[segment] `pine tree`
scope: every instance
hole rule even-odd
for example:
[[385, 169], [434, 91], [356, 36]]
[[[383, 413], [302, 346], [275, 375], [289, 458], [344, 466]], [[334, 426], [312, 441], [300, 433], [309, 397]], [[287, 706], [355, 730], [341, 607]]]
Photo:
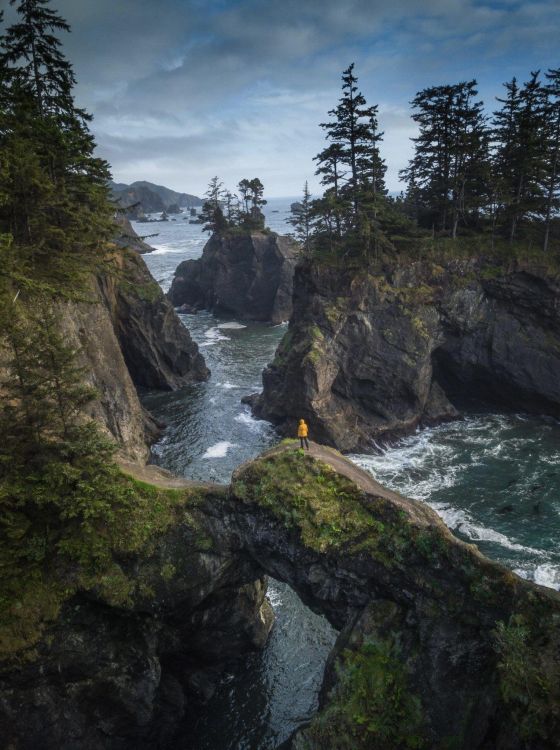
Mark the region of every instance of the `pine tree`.
[[496, 181], [501, 200], [505, 226], [510, 242], [514, 241], [518, 232], [519, 225], [526, 216], [540, 211], [543, 206], [543, 195], [542, 182], [544, 170], [544, 155], [542, 147], [545, 117], [544, 94], [539, 78], [539, 71], [533, 72], [528, 82], [520, 90], [515, 79], [505, 85], [507, 94], [505, 99], [497, 99], [504, 106], [494, 114], [494, 131], [495, 153], [494, 158]]
[[211, 179], [205, 194], [206, 198], [197, 222], [203, 224], [204, 231], [208, 231], [214, 233], [219, 233], [228, 229], [228, 223], [223, 213], [221, 205], [225, 195], [223, 184], [216, 175]]
[[307, 180], [304, 185], [302, 201], [292, 206], [291, 215], [288, 221], [295, 229], [294, 235], [304, 248], [306, 255], [310, 255], [311, 249], [311, 240], [313, 224], [313, 210], [310, 191]]
[[47, 270], [51, 275], [68, 276], [67, 283], [76, 283], [76, 273], [101, 256], [112, 233], [112, 210], [107, 184], [110, 174], [106, 162], [94, 156], [95, 143], [88, 129], [89, 115], [74, 106], [72, 92], [75, 81], [71, 66], [62, 54], [56, 32], [69, 30], [66, 22], [48, 8], [48, 0], [22, 0], [17, 8], [18, 20], [0, 38], [0, 149], [3, 165], [0, 171], [0, 194], [7, 196], [0, 205], [0, 232], [11, 233], [22, 258], [31, 258], [36, 273]]
[[419, 135], [412, 139], [415, 145], [415, 153], [407, 168], [401, 172], [401, 176], [414, 191], [419, 203], [419, 219], [426, 225], [445, 231], [450, 231], [455, 238], [460, 218], [466, 224], [477, 215], [480, 206], [484, 204], [487, 188], [484, 179], [486, 165], [488, 161], [488, 134], [482, 102], [474, 100], [477, 95], [475, 80], [467, 82], [427, 88], [417, 94], [412, 103], [414, 110], [412, 117], [419, 127]]
[[544, 116], [546, 131], [546, 158], [544, 180], [544, 188], [546, 197], [544, 213], [545, 229], [543, 244], [544, 253], [548, 251], [552, 215], [557, 211], [560, 204], [560, 68], [555, 69], [549, 69], [546, 75], [547, 83], [545, 87], [546, 100]]
[[244, 208], [239, 219], [241, 226], [248, 230], [263, 230], [265, 221], [261, 208], [268, 203], [264, 198], [264, 186], [258, 177], [251, 179], [244, 179], [239, 182], [238, 187]]
[[[342, 73], [342, 96], [337, 107], [327, 113], [335, 119], [321, 125], [326, 131], [328, 140], [337, 145], [341, 161], [348, 166], [348, 175], [347, 180], [350, 198], [355, 215], [357, 215], [359, 204], [360, 180], [360, 158], [367, 147], [368, 139], [370, 134], [367, 120], [369, 113], [364, 95], [357, 88], [357, 78], [354, 74], [354, 62]], [[332, 153], [323, 152], [328, 160], [332, 159]], [[318, 157], [320, 168], [324, 161]]]

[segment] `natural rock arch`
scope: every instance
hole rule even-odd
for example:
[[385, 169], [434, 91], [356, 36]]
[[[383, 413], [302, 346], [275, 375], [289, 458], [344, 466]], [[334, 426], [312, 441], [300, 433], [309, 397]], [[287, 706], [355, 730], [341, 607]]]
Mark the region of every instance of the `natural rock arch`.
[[341, 633], [327, 669], [320, 714], [292, 742], [296, 748], [397, 748], [401, 747], [458, 748], [556, 748], [559, 714], [560, 641], [557, 624], [560, 620], [560, 595], [526, 581], [482, 555], [476, 547], [456, 539], [430, 507], [387, 490], [334, 450], [313, 445], [309, 456], [290, 444], [279, 447], [235, 471], [229, 495], [221, 509], [235, 544], [269, 575], [287, 582], [314, 611], [324, 614]]

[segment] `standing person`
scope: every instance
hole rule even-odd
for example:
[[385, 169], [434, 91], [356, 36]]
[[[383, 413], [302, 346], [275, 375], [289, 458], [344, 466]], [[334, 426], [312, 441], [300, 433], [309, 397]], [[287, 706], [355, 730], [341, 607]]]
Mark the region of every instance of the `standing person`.
[[298, 436], [300, 439], [301, 450], [304, 448], [304, 443], [307, 450], [309, 450], [309, 445], [307, 437], [308, 435], [308, 427], [306, 423], [303, 419], [300, 419], [298, 427]]

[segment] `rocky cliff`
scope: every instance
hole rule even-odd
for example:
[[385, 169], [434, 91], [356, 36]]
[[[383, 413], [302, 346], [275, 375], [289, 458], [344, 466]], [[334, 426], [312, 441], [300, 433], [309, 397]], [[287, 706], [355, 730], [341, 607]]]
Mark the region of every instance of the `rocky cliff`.
[[239, 318], [271, 322], [276, 324], [289, 319], [292, 309], [292, 293], [293, 275], [298, 252], [298, 246], [287, 237], [265, 232], [245, 232], [222, 235], [213, 235], [206, 244], [201, 258], [182, 262], [178, 267], [168, 296], [175, 307], [184, 306], [188, 309], [205, 309], [232, 314]]
[[115, 241], [119, 246], [132, 249], [141, 254], [153, 252], [155, 248], [152, 247], [141, 238], [136, 232], [132, 226], [129, 219], [125, 215], [118, 213], [115, 218], [115, 222], [118, 228], [118, 232]]
[[88, 412], [117, 440], [123, 455], [143, 461], [148, 458], [148, 446], [157, 432], [156, 426], [140, 404], [135, 387], [175, 389], [193, 381], [205, 379], [209, 374], [198, 348], [151, 276], [141, 257], [132, 251], [121, 251], [113, 257], [110, 269], [92, 279], [90, 300], [81, 303], [71, 302], [59, 303], [57, 315], [68, 338], [81, 352], [81, 361], [87, 382], [100, 394]]
[[528, 582], [483, 557], [474, 546], [459, 542], [430, 508], [385, 489], [335, 451], [315, 445], [307, 456], [288, 443], [239, 468], [229, 489], [208, 485], [190, 485], [147, 466], [136, 478], [138, 497], [127, 534], [117, 539], [111, 572], [77, 588], [34, 651], [15, 662], [4, 662], [0, 674], [0, 741], [5, 747], [71, 750], [160, 746], [170, 740], [174, 724], [212, 684], [212, 671], [218, 672], [228, 657], [262, 645], [271, 626], [261, 576], [266, 573], [289, 583], [310, 607], [326, 616], [341, 633], [326, 669], [319, 714], [293, 737], [291, 747], [299, 749], [454, 748], [461, 750], [544, 750], [556, 748], [560, 721], [559, 594]]
[[[187, 712], [194, 715], [197, 706], [210, 696], [223, 669], [250, 652], [264, 646], [273, 620], [262, 572], [228, 543], [228, 533], [219, 539], [213, 535], [214, 507], [226, 488], [174, 479], [154, 467], [124, 466], [125, 472], [132, 470], [136, 479], [120, 479], [135, 496], [129, 511], [117, 515], [103, 537], [111, 544], [113, 558], [94, 571], [59, 561], [57, 570], [45, 575], [31, 603], [27, 598], [13, 618], [0, 617], [0, 747], [16, 750], [95, 750], [163, 747]], [[10, 648], [15, 641], [20, 649]]]
[[423, 262], [389, 268], [374, 275], [315, 263], [299, 266], [295, 278], [293, 319], [272, 363], [263, 374], [263, 394], [254, 402], [257, 414], [278, 424], [284, 432], [293, 434], [297, 418], [307, 418], [313, 436], [343, 450], [368, 449], [374, 440], [410, 432], [418, 425], [454, 418], [466, 399], [494, 404], [502, 408], [560, 415], [560, 285], [557, 276], [535, 267], [504, 267], [473, 260], [451, 261], [445, 265]]

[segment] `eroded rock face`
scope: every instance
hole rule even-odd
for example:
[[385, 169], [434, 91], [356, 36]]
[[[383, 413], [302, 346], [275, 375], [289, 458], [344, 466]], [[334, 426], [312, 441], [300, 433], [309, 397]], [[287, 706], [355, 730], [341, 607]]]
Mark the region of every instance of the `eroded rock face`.
[[240, 234], [213, 235], [206, 244], [201, 259], [184, 261], [178, 267], [168, 296], [175, 307], [186, 306], [193, 309], [206, 309], [230, 313], [242, 319], [280, 323], [289, 319], [292, 311], [292, 289], [294, 269], [298, 253], [298, 246], [289, 238], [272, 233], [253, 232]]
[[128, 369], [136, 386], [165, 390], [174, 390], [192, 382], [208, 379], [209, 372], [196, 344], [149, 272], [143, 260], [136, 255], [129, 253], [125, 256], [124, 276], [120, 281], [110, 278], [104, 279], [103, 293], [112, 313], [114, 326]]
[[172, 491], [174, 522], [150, 540], [141, 553], [116, 556], [112, 572], [68, 601], [35, 653], [0, 667], [0, 744], [4, 747], [79, 750], [161, 746], [169, 742], [177, 722], [198, 701], [207, 697], [226, 662], [264, 644], [272, 623], [262, 578], [265, 573], [287, 582], [313, 610], [324, 614], [341, 633], [327, 666], [319, 713], [295, 735], [290, 746], [298, 749], [455, 748], [459, 750], [543, 750], [556, 749], [560, 722], [560, 594], [528, 582], [482, 556], [475, 546], [458, 541], [429, 507], [387, 490], [334, 450], [312, 444], [310, 453], [303, 454], [292, 441], [237, 469], [230, 488], [190, 484], [147, 466], [137, 476]]
[[514, 750], [556, 747], [560, 718], [560, 640], [557, 624], [560, 620], [560, 594], [532, 584], [480, 555], [476, 547], [457, 540], [430, 507], [390, 492], [337, 453], [314, 445], [309, 456], [287, 446], [274, 450], [235, 472], [229, 502], [241, 543], [265, 572], [289, 583], [313, 610], [323, 613], [341, 633], [327, 666], [319, 714], [293, 738], [292, 748], [315, 750], [330, 748], [441, 748]]
[[[176, 494], [176, 522], [164, 533], [155, 536], [141, 553], [116, 557], [111, 571], [65, 603], [57, 619], [38, 644], [21, 658], [0, 663], [0, 747], [21, 750], [121, 750], [165, 747], [187, 711], [196, 714], [197, 707], [211, 696], [223, 671], [250, 652], [264, 647], [274, 618], [266, 597], [266, 582], [261, 571], [227, 544], [228, 534], [223, 533], [223, 549], [210, 534], [212, 508], [224, 492], [223, 488], [170, 480]], [[146, 470], [151, 478], [164, 474], [153, 467]]]
[[468, 396], [518, 410], [560, 415], [560, 382], [556, 376], [560, 369], [560, 287], [557, 280], [534, 268], [507, 271], [475, 262], [454, 262], [445, 267], [420, 262], [373, 277], [310, 264], [298, 267], [295, 278], [294, 311], [290, 325], [273, 362], [263, 373], [263, 392], [254, 405], [258, 415], [279, 425], [286, 434], [293, 434], [298, 418], [308, 420], [313, 437], [347, 451], [371, 447], [372, 441], [409, 432], [420, 424], [430, 424], [458, 416], [457, 408]]
[[207, 377], [209, 373], [198, 348], [151, 276], [142, 258], [132, 251], [125, 251], [114, 258], [115, 268], [91, 281], [91, 302], [82, 303], [68, 302], [58, 304], [57, 317], [69, 342], [79, 349], [85, 380], [97, 390], [98, 398], [88, 408], [88, 412], [119, 444], [122, 455], [141, 461], [148, 458], [150, 444], [158, 433], [156, 425], [141, 405], [136, 390], [138, 386], [170, 390]]

